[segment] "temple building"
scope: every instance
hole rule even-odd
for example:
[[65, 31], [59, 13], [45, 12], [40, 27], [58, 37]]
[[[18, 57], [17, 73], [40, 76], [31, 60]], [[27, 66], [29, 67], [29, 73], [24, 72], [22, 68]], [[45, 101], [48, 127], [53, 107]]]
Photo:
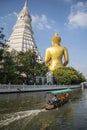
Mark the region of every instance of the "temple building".
[[9, 51], [13, 50], [20, 51], [24, 51], [24, 52], [28, 50], [28, 49], [32, 49], [35, 50], [38, 56], [38, 61], [41, 62], [43, 61], [41, 56], [39, 52], [33, 36], [33, 33], [31, 23], [32, 20], [28, 9], [28, 0], [25, 0], [25, 3], [23, 8], [19, 14], [18, 15], [17, 21], [13, 28], [13, 31], [11, 35], [6, 44], [8, 44], [9, 48], [8, 49]]

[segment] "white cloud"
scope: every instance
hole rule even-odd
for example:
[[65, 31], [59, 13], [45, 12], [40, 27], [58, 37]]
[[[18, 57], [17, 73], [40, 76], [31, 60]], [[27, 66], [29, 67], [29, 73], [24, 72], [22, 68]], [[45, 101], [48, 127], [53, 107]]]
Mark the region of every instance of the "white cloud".
[[17, 17], [17, 13], [15, 12], [11, 12], [13, 13], [10, 13], [2, 17], [0, 17], [0, 26], [3, 26], [8, 24], [8, 20], [9, 22], [12, 18], [13, 20], [14, 15], [15, 16]]
[[72, 27], [87, 27], [87, 2], [79, 2], [75, 5], [72, 5], [71, 7], [71, 11], [69, 16], [68, 17], [68, 25]]
[[[55, 22], [56, 21], [48, 19], [46, 15], [44, 14], [40, 15], [42, 16], [34, 15], [36, 16], [32, 15], [31, 14], [32, 19], [32, 23], [34, 27], [39, 28], [37, 29], [42, 30], [49, 29], [47, 30], [52, 29], [53, 29], [53, 24], [54, 26]], [[8, 24], [7, 20], [8, 21], [12, 21], [13, 18], [18, 16], [19, 15], [15, 12], [11, 12], [13, 13], [10, 13], [2, 17], [0, 17], [0, 26], [3, 26]]]
[[14, 15], [17, 16], [18, 16], [17, 12], [13, 12]]
[[13, 13], [10, 13], [2, 17], [0, 17], [0, 20], [3, 19], [11, 17], [14, 15], [17, 16], [17, 13], [15, 12], [11, 12]]
[[32, 21], [33, 25], [34, 25], [40, 30], [48, 29], [52, 29], [52, 27], [55, 22], [54, 20], [49, 20], [46, 15], [42, 14], [41, 16], [35, 15], [37, 16], [32, 15]]

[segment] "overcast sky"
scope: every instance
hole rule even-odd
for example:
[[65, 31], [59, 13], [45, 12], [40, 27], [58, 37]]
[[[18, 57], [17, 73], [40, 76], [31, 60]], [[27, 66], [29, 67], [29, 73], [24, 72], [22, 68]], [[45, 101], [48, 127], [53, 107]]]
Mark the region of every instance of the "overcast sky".
[[[29, 11], [31, 15], [32, 19], [32, 27], [34, 34], [34, 38], [40, 53], [44, 59], [45, 49], [50, 46], [51, 46], [51, 40], [53, 36], [57, 31], [60, 36], [61, 36], [62, 42], [61, 40], [61, 45], [66, 47], [68, 49], [69, 57], [69, 62], [68, 66], [70, 66], [74, 67], [81, 72], [87, 77], [87, 0], [29, 0], [28, 3]], [[17, 15], [22, 9], [24, 5], [25, 1], [26, 0], [1, 0], [0, 3], [0, 26], [3, 27], [4, 27], [4, 34], [6, 35], [6, 39], [8, 39], [10, 36], [12, 32], [12, 28], [15, 24], [17, 19]]]

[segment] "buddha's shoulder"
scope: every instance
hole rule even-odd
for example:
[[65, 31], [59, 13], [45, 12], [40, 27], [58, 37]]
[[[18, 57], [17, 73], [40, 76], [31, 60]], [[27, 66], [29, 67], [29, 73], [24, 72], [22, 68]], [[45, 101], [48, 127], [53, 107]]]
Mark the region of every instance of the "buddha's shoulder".
[[67, 48], [63, 46], [59, 46], [63, 49], [66, 50]]
[[48, 51], [52, 49], [53, 47], [51, 45], [50, 47], [46, 49]]

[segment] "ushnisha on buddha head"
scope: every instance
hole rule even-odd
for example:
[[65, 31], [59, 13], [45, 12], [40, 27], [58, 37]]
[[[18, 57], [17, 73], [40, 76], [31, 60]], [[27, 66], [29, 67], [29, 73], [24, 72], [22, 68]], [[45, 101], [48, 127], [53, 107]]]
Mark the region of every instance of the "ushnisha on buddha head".
[[52, 43], [53, 45], [56, 44], [60, 45], [61, 39], [61, 37], [57, 34], [59, 33], [55, 33], [53, 37], [52, 38]]

